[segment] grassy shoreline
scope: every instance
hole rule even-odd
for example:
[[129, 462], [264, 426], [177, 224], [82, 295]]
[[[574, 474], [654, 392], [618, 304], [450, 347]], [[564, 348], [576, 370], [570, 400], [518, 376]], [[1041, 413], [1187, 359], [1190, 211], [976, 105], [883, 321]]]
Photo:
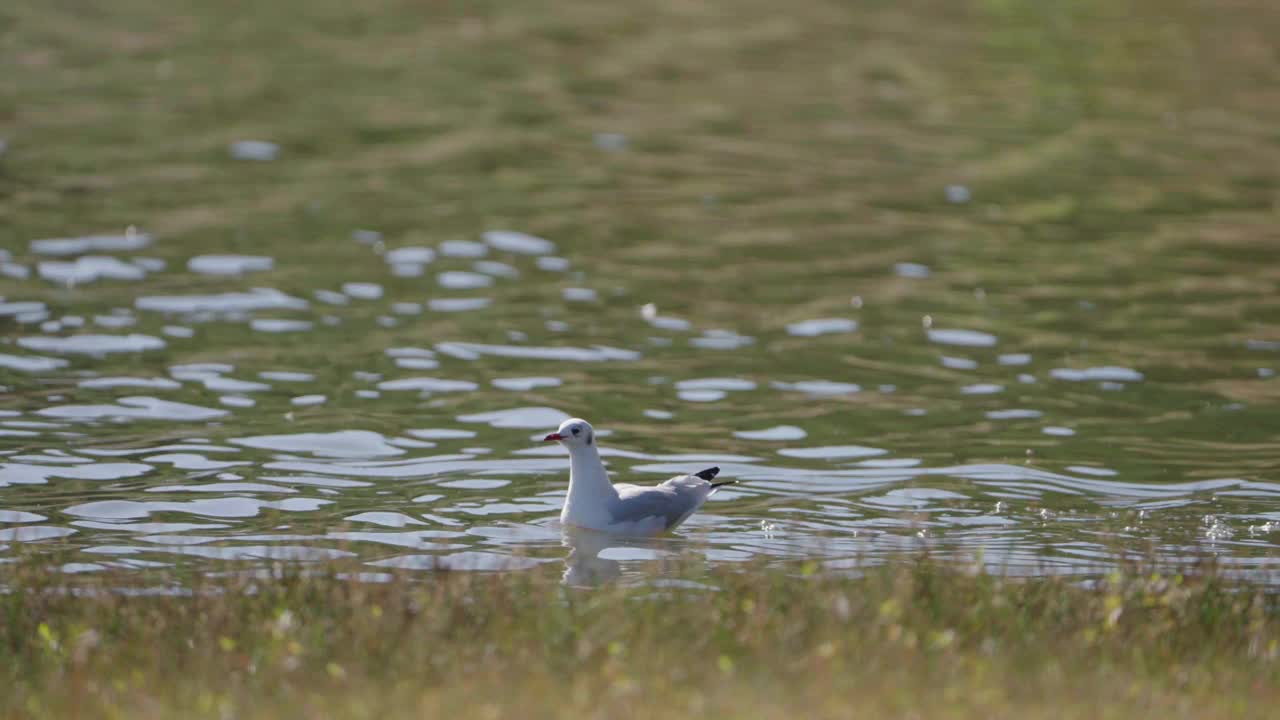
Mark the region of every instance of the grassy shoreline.
[[194, 576], [189, 596], [92, 591], [123, 584], [138, 588], [138, 575], [72, 581], [36, 562], [9, 567], [5, 579], [13, 591], [0, 596], [0, 710], [3, 716], [152, 717], [416, 717], [458, 712], [468, 717], [635, 717], [714, 714], [736, 717], [1111, 717], [1160, 714], [1176, 717], [1263, 717], [1280, 697], [1280, 608], [1276, 594], [1225, 577], [1211, 567], [1164, 573], [1135, 568], [1087, 585], [1061, 577], [1013, 580], [906, 558], [858, 577], [827, 575], [802, 565], [686, 573], [688, 581], [583, 590], [563, 587], [553, 573], [439, 573], [395, 576], [390, 583], [366, 583], [327, 570], [307, 577], [290, 571], [267, 582], [245, 574]]

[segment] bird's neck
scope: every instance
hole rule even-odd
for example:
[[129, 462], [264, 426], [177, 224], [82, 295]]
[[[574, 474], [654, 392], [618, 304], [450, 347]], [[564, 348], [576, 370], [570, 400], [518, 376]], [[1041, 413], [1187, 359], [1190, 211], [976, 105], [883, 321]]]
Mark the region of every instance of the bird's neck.
[[605, 503], [618, 497], [600, 458], [598, 451], [594, 445], [575, 447], [571, 452], [571, 467], [569, 487], [563, 515], [566, 519], [572, 518], [584, 513], [589, 514], [598, 509], [603, 508]]

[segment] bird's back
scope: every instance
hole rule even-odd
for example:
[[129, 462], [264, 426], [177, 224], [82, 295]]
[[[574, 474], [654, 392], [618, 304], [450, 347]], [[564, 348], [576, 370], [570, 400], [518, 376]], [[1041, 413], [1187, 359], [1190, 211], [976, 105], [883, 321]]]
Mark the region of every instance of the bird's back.
[[683, 522], [705, 502], [712, 489], [710, 482], [694, 475], [682, 475], [670, 479], [656, 486], [639, 486], [627, 484], [614, 485], [619, 495], [613, 514], [616, 522], [628, 524], [640, 532], [656, 533], [673, 529]]

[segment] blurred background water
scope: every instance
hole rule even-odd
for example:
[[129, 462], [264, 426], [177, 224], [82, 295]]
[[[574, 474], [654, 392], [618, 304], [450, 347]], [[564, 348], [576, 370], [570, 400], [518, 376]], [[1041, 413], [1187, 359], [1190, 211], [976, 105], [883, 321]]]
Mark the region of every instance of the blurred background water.
[[1280, 538], [1280, 294], [1280, 61], [1273, 38], [1279, 11], [1267, 3], [1134, 0], [1051, 4], [1013, 1], [883, 3], [643, 2], [616, 7], [566, 0], [512, 4], [283, 2], [252, 8], [187, 0], [169, 8], [128, 0], [96, 12], [72, 3], [20, 3], [0, 11], [8, 78], [0, 93], [0, 563], [26, 552], [55, 553], [66, 571], [351, 558], [370, 567], [498, 569], [564, 561], [568, 551], [554, 520], [568, 478], [566, 453], [534, 442], [570, 415], [595, 423], [615, 480], [648, 483], [715, 464], [735, 480], [673, 537], [646, 543], [590, 542], [573, 553], [616, 575], [655, 557], [810, 558], [844, 569], [918, 548], [1012, 573], [1096, 572], [1125, 552], [1180, 561], [1208, 554], [1239, 570], [1273, 572]]

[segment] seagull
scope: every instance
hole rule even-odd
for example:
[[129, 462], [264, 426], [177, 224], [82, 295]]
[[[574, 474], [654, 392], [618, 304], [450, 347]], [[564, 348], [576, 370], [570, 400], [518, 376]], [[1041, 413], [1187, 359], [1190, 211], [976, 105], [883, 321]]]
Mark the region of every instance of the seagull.
[[569, 488], [561, 517], [562, 525], [622, 535], [643, 536], [654, 535], [674, 529], [690, 516], [720, 487], [737, 482], [733, 480], [714, 481], [720, 467], [713, 467], [688, 475], [676, 476], [656, 486], [646, 487], [627, 484], [612, 484], [600, 457], [593, 427], [585, 420], [573, 418], [563, 422], [555, 432], [547, 435], [543, 442], [559, 442], [570, 451], [571, 462]]

